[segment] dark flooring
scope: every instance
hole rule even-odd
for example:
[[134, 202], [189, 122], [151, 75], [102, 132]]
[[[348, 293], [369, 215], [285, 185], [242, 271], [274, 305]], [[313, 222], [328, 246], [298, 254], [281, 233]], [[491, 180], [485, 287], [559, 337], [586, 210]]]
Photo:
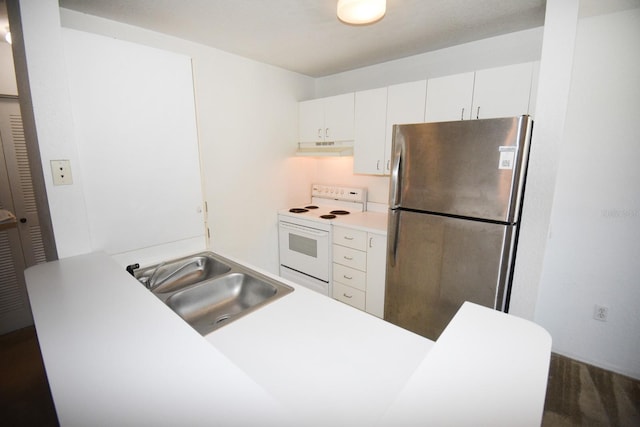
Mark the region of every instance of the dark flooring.
[[0, 425], [7, 426], [59, 426], [52, 400], [34, 327], [29, 327], [0, 336]]
[[[640, 381], [633, 379], [561, 356], [552, 354], [549, 378], [542, 427], [587, 426], [635, 427], [640, 426]], [[0, 426], [58, 426], [56, 415], [42, 361], [34, 327], [31, 327], [0, 336]]]
[[587, 426], [635, 427], [640, 426], [640, 381], [558, 355], [552, 354], [542, 427]]

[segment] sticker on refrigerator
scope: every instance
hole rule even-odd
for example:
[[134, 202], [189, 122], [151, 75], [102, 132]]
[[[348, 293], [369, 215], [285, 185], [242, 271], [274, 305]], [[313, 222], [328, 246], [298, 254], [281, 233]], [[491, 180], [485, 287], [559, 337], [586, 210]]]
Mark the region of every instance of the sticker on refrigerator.
[[511, 170], [514, 168], [515, 156], [518, 147], [508, 146], [500, 146], [499, 149], [500, 154], [499, 161], [499, 169], [506, 170]]

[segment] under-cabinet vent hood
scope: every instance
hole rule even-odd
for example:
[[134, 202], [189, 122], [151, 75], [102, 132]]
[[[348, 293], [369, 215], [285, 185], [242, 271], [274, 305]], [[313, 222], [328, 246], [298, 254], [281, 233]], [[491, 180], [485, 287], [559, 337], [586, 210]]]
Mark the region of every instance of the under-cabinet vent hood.
[[314, 142], [312, 143], [298, 143], [298, 148], [295, 154], [298, 156], [320, 157], [335, 156], [353, 156], [353, 142]]

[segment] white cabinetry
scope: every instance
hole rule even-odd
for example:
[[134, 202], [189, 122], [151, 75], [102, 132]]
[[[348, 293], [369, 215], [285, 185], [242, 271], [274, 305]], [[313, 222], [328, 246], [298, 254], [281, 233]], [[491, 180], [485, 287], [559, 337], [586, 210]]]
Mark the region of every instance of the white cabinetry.
[[383, 235], [345, 227], [333, 226], [333, 298], [382, 318], [383, 316], [384, 298], [386, 237]]
[[387, 87], [383, 88], [355, 92], [355, 129], [354, 152], [354, 173], [373, 174], [384, 175], [385, 161], [385, 152], [387, 109]]
[[305, 143], [314, 142], [339, 141], [352, 141], [354, 138], [354, 93], [346, 94], [323, 98], [299, 102], [299, 142]]
[[433, 122], [459, 120], [469, 120], [471, 114], [475, 73], [470, 72], [437, 78], [429, 79], [427, 85], [427, 92], [425, 118], [425, 122]]
[[392, 132], [394, 124], [420, 123], [424, 121], [424, 115], [426, 91], [426, 80], [393, 85], [385, 88], [356, 92], [355, 116], [354, 173], [385, 175], [390, 174], [390, 163], [392, 143]]
[[385, 234], [368, 233], [367, 244], [367, 289], [365, 302], [366, 311], [382, 319], [384, 315], [385, 281], [386, 275], [386, 258], [387, 238]]
[[533, 71], [536, 63], [525, 63], [476, 71], [437, 78], [429, 79], [427, 85], [427, 95], [425, 117], [425, 122], [480, 119], [515, 116], [523, 114], [532, 114], [529, 106], [531, 94]]

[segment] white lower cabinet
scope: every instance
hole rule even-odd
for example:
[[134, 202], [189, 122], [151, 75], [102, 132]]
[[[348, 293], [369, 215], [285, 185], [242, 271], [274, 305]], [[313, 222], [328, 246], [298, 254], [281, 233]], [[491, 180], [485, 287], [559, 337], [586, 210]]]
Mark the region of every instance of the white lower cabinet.
[[373, 233], [341, 226], [333, 226], [333, 298], [382, 318], [384, 309], [384, 303], [386, 256], [386, 235]]

